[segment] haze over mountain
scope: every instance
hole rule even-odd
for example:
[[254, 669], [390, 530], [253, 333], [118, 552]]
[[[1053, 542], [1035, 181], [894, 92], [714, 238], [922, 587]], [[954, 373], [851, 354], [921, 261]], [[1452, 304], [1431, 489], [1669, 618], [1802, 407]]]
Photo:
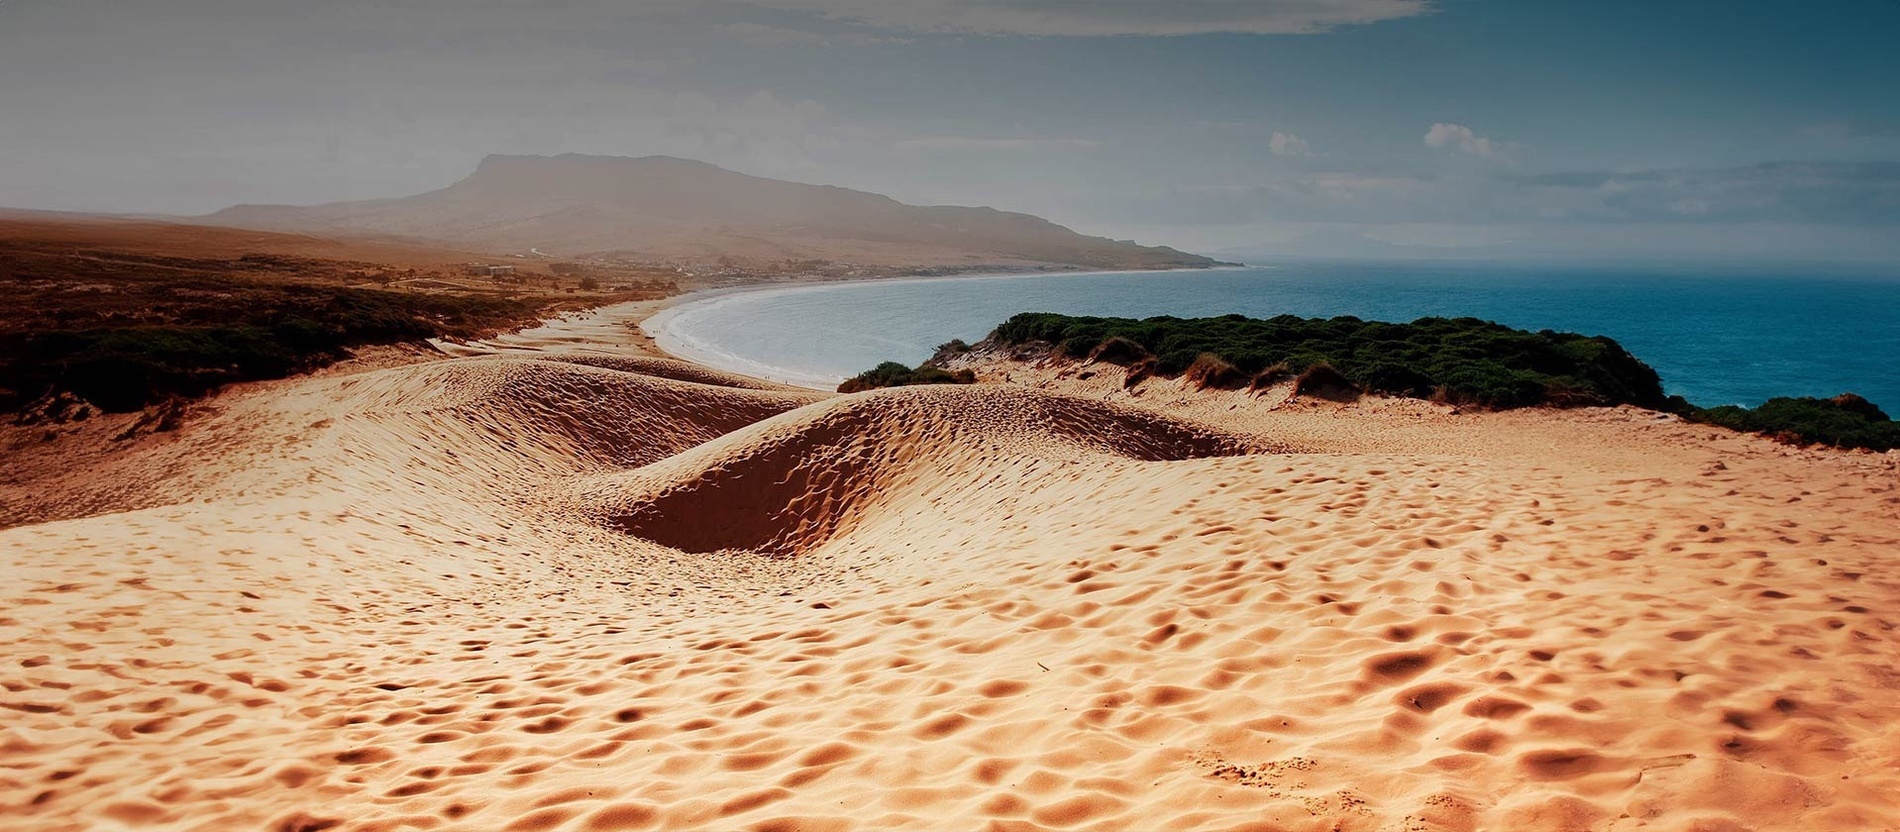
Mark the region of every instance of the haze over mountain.
[[1216, 261], [1171, 249], [1087, 236], [1035, 216], [986, 208], [905, 205], [881, 194], [755, 177], [696, 161], [663, 156], [635, 158], [565, 154], [554, 157], [489, 155], [469, 177], [448, 187], [410, 197], [334, 203], [320, 206], [239, 205], [198, 219], [218, 225], [303, 233], [396, 235], [489, 250], [531, 251], [565, 257], [612, 254], [651, 259], [755, 261], [826, 260], [877, 265], [956, 266], [999, 265], [1048, 265], [1102, 268], [1205, 267]]

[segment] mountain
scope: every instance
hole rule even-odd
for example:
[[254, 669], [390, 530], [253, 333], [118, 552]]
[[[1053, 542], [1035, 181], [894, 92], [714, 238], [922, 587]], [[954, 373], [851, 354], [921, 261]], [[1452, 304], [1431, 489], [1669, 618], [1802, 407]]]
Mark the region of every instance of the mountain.
[[446, 188], [414, 196], [312, 206], [240, 205], [197, 219], [208, 224], [298, 233], [395, 235], [488, 250], [536, 251], [554, 256], [617, 255], [646, 259], [751, 261], [822, 260], [873, 265], [942, 266], [1004, 265], [1115, 268], [1211, 267], [1216, 261], [1176, 250], [1082, 235], [1038, 217], [986, 208], [908, 205], [874, 193], [749, 176], [701, 162], [662, 156], [627, 158], [568, 154], [559, 156], [488, 156], [470, 176]]

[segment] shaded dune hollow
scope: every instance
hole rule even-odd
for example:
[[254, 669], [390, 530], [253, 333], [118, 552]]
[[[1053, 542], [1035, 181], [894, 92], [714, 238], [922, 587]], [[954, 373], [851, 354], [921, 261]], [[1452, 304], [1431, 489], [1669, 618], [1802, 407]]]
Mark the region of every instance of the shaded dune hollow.
[[641, 355], [600, 355], [583, 353], [537, 356], [543, 359], [655, 377], [715, 386], [755, 390], [809, 392], [790, 386], [776, 384], [675, 359]]
[[1017, 388], [930, 386], [890, 389], [828, 401], [767, 420], [648, 467], [596, 483], [589, 497], [591, 511], [607, 526], [691, 554], [740, 549], [772, 556], [797, 555], [848, 531], [869, 507], [894, 496], [1026, 458], [1104, 458], [1156, 463], [1275, 450], [1257, 440], [1165, 416], [1078, 397]]
[[499, 358], [458, 360], [419, 368], [405, 368], [391, 375], [369, 374], [341, 382], [344, 398], [365, 416], [437, 422], [448, 418], [472, 428], [503, 449], [518, 450], [535, 445], [548, 456], [619, 468], [643, 465], [754, 422], [823, 399], [823, 394], [741, 388], [710, 378], [699, 380], [667, 377], [636, 369], [574, 361]]

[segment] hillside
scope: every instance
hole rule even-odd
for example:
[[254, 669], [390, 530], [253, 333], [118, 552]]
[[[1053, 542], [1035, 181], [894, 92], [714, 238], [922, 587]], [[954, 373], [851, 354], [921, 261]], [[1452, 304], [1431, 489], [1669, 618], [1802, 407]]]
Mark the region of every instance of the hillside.
[[0, 313], [0, 411], [26, 423], [57, 425], [87, 419], [94, 409], [125, 412], [209, 393], [231, 382], [278, 378], [324, 367], [368, 347], [416, 347], [426, 339], [479, 337], [532, 324], [552, 313], [612, 302], [658, 298], [679, 290], [670, 273], [620, 269], [561, 270], [525, 259], [502, 275], [473, 277], [465, 266], [491, 259], [471, 252], [381, 242], [78, 215], [0, 210], [0, 291], [10, 302]]
[[217, 225], [303, 233], [396, 235], [488, 250], [537, 251], [560, 256], [608, 255], [653, 260], [755, 263], [819, 260], [861, 264], [951, 268], [989, 265], [1026, 267], [1135, 268], [1207, 267], [1217, 261], [1169, 249], [1082, 235], [1038, 217], [986, 208], [906, 205], [879, 194], [749, 176], [700, 162], [668, 157], [569, 156], [489, 156], [471, 176], [441, 190], [408, 197], [311, 206], [240, 205], [199, 219]]

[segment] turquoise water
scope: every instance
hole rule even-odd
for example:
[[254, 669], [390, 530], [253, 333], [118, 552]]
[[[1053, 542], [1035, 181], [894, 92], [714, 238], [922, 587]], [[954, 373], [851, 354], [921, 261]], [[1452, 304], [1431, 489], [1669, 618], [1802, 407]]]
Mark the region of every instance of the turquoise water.
[[1424, 316], [1473, 316], [1527, 329], [1553, 329], [1612, 336], [1660, 372], [1667, 390], [1704, 406], [1729, 403], [1754, 405], [1774, 395], [1830, 395], [1853, 390], [1895, 413], [1900, 405], [1900, 271], [1840, 273], [1752, 268], [1554, 268], [1320, 262], [1212, 271], [1052, 275], [837, 284], [730, 294], [684, 304], [652, 320], [648, 327], [668, 350], [733, 370], [824, 388], [887, 359], [913, 364], [953, 337], [974, 342], [1015, 312], [1032, 311], [1132, 317], [1242, 315], [1357, 316], [1368, 320], [1409, 321]]

